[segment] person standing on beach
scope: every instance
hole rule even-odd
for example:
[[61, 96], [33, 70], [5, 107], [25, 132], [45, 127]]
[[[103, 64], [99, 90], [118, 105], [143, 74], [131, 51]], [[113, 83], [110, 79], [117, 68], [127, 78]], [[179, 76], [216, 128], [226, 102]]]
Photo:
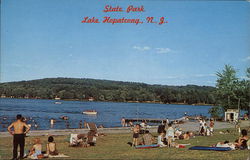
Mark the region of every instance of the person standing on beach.
[[132, 146], [137, 146], [138, 145], [138, 141], [140, 130], [140, 126], [141, 125], [137, 124], [136, 125], [133, 129], [133, 141]]
[[168, 140], [168, 147], [171, 147], [172, 146], [172, 142], [174, 139], [174, 130], [171, 123], [169, 125], [168, 123], [168, 128], [166, 133], [166, 137]]
[[82, 127], [82, 120], [80, 120], [79, 125], [79, 129], [83, 128]]
[[210, 121], [209, 128], [210, 126], [210, 134], [213, 135], [214, 121], [212, 118]]
[[[25, 139], [25, 135], [30, 129], [30, 128], [26, 123], [22, 121], [22, 115], [20, 114], [19, 113], [16, 117], [17, 120], [11, 124], [8, 128], [8, 132], [12, 135], [13, 135], [13, 160], [16, 160], [17, 158], [17, 154], [18, 144], [20, 148], [20, 159], [23, 159], [24, 153]], [[12, 129], [13, 127], [13, 131]]]

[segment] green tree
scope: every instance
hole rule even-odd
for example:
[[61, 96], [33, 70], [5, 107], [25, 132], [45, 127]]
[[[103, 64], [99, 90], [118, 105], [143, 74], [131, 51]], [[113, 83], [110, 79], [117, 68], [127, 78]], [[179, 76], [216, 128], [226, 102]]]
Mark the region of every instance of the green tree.
[[245, 103], [247, 103], [246, 106], [248, 107], [246, 107], [248, 111], [248, 115], [250, 119], [250, 67], [248, 67], [246, 71], [246, 75], [248, 79], [246, 81], [245, 95], [246, 97], [247, 102]]
[[224, 71], [223, 69], [222, 72], [217, 72], [217, 74], [216, 74], [218, 77], [216, 86], [217, 90], [216, 91], [217, 103], [225, 109], [232, 108], [236, 108], [237, 104], [235, 104], [233, 100], [237, 99], [236, 94], [237, 86], [238, 82], [238, 78], [236, 76], [236, 71], [233, 67], [229, 65], [225, 65]]
[[221, 106], [213, 106], [213, 107], [209, 109], [209, 114], [210, 114], [212, 118], [217, 119], [222, 117], [223, 115], [224, 110], [223, 109]]

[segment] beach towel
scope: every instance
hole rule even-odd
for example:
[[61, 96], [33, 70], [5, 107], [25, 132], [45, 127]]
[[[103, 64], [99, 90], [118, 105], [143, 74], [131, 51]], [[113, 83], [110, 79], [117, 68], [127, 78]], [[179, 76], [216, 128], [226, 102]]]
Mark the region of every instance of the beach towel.
[[175, 146], [177, 147], [175, 148], [184, 148], [189, 145], [192, 145], [190, 144], [179, 144]]
[[65, 158], [70, 156], [68, 156], [60, 153], [57, 155], [50, 155], [47, 157], [52, 158]]
[[229, 151], [232, 149], [229, 147], [214, 147], [200, 146], [192, 146], [194, 147], [190, 147], [189, 150], [202, 150], [217, 151]]

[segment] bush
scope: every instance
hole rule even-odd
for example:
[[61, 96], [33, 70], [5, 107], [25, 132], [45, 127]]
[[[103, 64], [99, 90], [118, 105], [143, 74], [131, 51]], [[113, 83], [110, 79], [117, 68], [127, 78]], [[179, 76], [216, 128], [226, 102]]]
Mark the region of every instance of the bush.
[[219, 106], [212, 106], [214, 107], [210, 108], [208, 113], [210, 114], [212, 118], [217, 119], [218, 119], [222, 118], [224, 111], [223, 107]]

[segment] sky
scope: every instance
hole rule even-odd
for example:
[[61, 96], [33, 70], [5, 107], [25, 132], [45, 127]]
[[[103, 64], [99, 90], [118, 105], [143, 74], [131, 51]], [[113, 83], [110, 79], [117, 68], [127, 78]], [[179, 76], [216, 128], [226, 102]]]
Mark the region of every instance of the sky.
[[[250, 3], [246, 1], [190, 1], [136, 0], [1, 0], [1, 67], [0, 82], [7, 82], [59, 77], [80, 78], [89, 78], [147, 83], [152, 84], [175, 85], [185, 85], [189, 84], [215, 86], [217, 78], [215, 74], [223, 69], [226, 64], [232, 65], [237, 71], [237, 77], [245, 78], [245, 69], [250, 66]], [[126, 24], [94, 23], [80, 23], [85, 16], [98, 18], [101, 23], [105, 16], [113, 18], [141, 19], [144, 23], [138, 25], [131, 23]], [[153, 17], [156, 22], [162, 17], [169, 22], [164, 24], [146, 23], [146, 17]], [[131, 5], [138, 7], [144, 6], [144, 12], [134, 12], [126, 13], [126, 8]], [[124, 12], [103, 12], [105, 5], [122, 8]]]

